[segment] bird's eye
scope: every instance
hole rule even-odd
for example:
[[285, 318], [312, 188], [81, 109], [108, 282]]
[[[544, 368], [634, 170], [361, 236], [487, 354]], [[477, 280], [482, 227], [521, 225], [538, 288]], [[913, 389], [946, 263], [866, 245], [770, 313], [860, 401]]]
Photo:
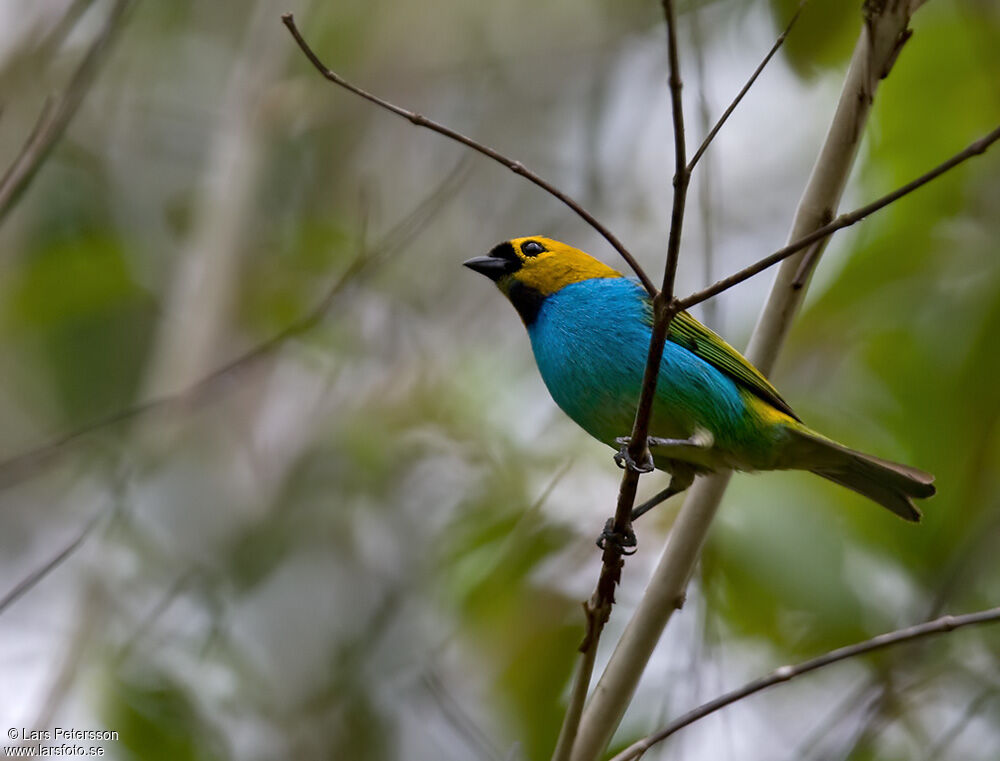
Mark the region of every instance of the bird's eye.
[[536, 256], [545, 251], [544, 246], [537, 241], [529, 240], [521, 245], [521, 251], [526, 256]]

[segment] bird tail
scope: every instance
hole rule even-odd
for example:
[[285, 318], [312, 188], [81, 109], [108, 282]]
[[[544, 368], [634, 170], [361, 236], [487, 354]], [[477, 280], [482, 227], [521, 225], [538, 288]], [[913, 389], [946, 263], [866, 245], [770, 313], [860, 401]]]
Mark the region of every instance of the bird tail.
[[919, 469], [885, 460], [845, 447], [810, 430], [804, 429], [793, 432], [808, 457], [805, 469], [869, 498], [907, 521], [916, 522], [921, 519], [921, 513], [912, 500], [933, 496], [936, 490], [933, 484], [934, 476]]

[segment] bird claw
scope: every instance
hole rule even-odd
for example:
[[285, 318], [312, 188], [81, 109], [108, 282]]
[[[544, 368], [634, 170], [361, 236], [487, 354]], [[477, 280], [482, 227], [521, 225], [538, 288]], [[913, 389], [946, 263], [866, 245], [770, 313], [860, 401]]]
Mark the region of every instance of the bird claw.
[[629, 470], [639, 473], [648, 473], [654, 471], [654, 465], [652, 456], [647, 448], [644, 453], [643, 462], [636, 462], [632, 457], [629, 451], [631, 439], [628, 437], [620, 437], [615, 439], [615, 443], [619, 444], [620, 448], [618, 452], [614, 455], [614, 459], [617, 465], [624, 470]]
[[619, 533], [614, 530], [614, 518], [609, 518], [606, 523], [604, 528], [596, 543], [601, 550], [605, 550], [608, 545], [616, 547], [621, 554], [627, 556], [635, 554], [637, 546], [637, 539], [635, 533], [629, 527], [624, 533]]

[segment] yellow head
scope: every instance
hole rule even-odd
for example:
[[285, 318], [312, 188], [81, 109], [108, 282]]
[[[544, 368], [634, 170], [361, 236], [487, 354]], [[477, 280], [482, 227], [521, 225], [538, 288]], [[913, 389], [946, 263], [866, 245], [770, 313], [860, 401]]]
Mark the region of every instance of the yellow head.
[[622, 277], [620, 273], [580, 250], [555, 240], [539, 236], [529, 236], [500, 243], [491, 250], [487, 256], [477, 257], [464, 262], [465, 266], [488, 277], [495, 282], [516, 308], [526, 325], [530, 325], [546, 297], [573, 283], [595, 278], [611, 278]]

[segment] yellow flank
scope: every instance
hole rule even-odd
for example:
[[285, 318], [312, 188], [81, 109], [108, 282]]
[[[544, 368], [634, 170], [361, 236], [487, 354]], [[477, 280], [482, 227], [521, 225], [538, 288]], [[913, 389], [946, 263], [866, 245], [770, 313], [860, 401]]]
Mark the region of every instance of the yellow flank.
[[755, 413], [761, 422], [766, 426], [783, 426], [798, 429], [804, 429], [803, 425], [783, 411], [776, 408], [771, 404], [748, 391], [744, 390], [743, 392], [749, 406]]
[[[549, 295], [572, 283], [594, 278], [613, 278], [622, 277], [621, 273], [583, 252], [558, 241], [540, 236], [530, 236], [512, 240], [511, 243], [522, 262], [522, 267], [517, 273], [518, 281], [544, 295]], [[535, 256], [524, 256], [521, 251], [521, 244], [528, 240], [539, 241], [547, 250]]]

